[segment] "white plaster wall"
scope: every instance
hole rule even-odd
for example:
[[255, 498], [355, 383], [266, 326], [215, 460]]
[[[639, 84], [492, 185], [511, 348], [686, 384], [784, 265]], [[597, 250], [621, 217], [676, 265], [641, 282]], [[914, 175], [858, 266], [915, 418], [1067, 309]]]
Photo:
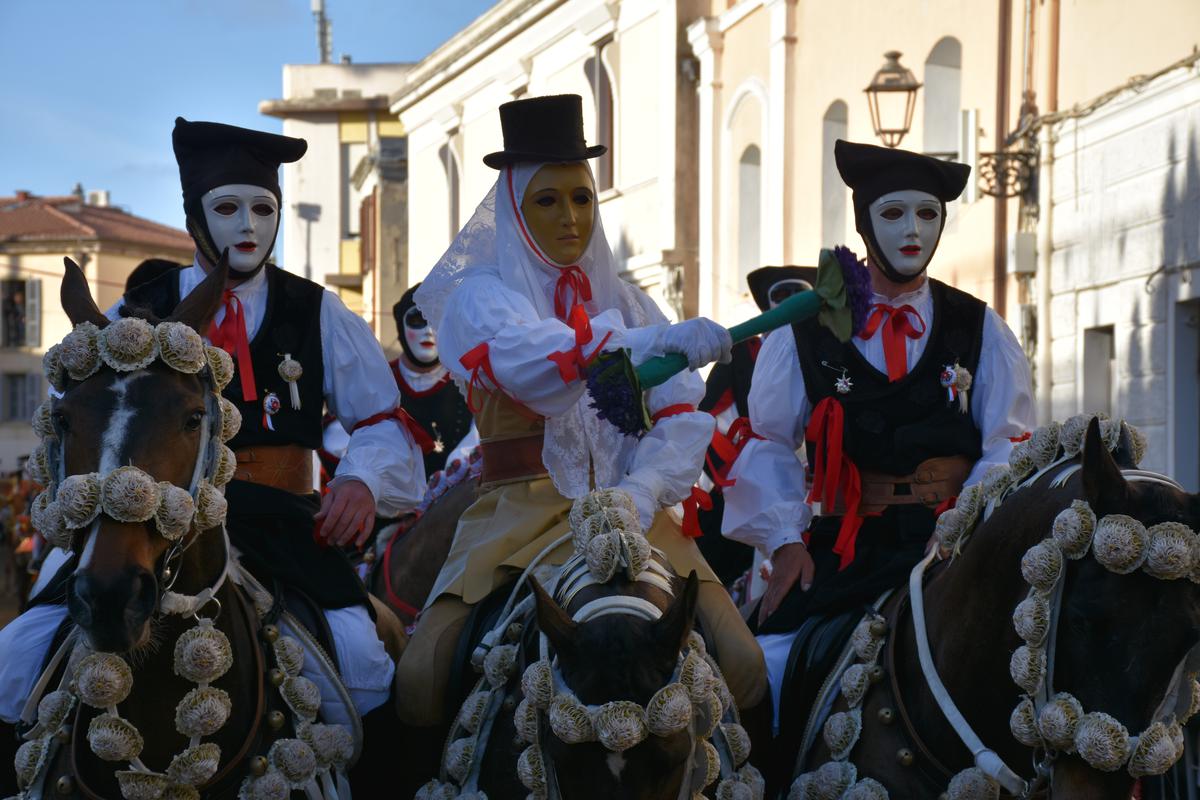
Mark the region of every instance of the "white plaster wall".
[[1188, 428], [1192, 437], [1199, 408], [1176, 408], [1173, 399], [1178, 381], [1197, 381], [1196, 364], [1176, 366], [1174, 355], [1180, 301], [1195, 297], [1187, 268], [1200, 264], [1200, 73], [1181, 70], [1163, 77], [1138, 93], [1130, 92], [1085, 118], [1063, 122], [1055, 128], [1051, 239], [1052, 243], [1050, 320], [1052, 345], [1051, 410], [1057, 420], [1083, 411], [1084, 383], [1091, 378], [1083, 368], [1083, 331], [1100, 326], [1113, 327], [1116, 360], [1114, 412], [1147, 433], [1150, 445], [1144, 467], [1177, 475], [1195, 491], [1200, 472], [1195, 441], [1176, 442]]
[[317, 89], [360, 90], [363, 96], [385, 95], [392, 91], [412, 65], [405, 63], [347, 64], [296, 64], [283, 65], [283, 99], [305, 98], [312, 97]]
[[[283, 166], [283, 193], [282, 236], [284, 248], [280, 266], [318, 283], [324, 283], [325, 274], [338, 272], [341, 224], [340, 153], [338, 118], [336, 114], [309, 114], [284, 119], [283, 134], [303, 138], [308, 142], [308, 155], [298, 161]], [[300, 203], [319, 208], [319, 218], [311, 223], [300, 218]]]

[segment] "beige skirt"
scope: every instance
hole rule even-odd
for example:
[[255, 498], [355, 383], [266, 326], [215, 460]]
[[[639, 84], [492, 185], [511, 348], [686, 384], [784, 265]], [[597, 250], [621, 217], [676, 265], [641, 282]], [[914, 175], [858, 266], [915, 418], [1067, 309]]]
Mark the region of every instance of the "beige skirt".
[[[426, 607], [443, 595], [457, 596], [470, 605], [478, 603], [494, 590], [524, 571], [543, 550], [569, 531], [568, 516], [573, 502], [558, 493], [549, 477], [507, 484], [487, 491], [460, 517], [450, 552], [426, 603]], [[701, 580], [718, 583], [718, 579], [706, 562], [692, 539], [683, 536], [679, 524], [664, 511], [657, 514], [647, 536], [651, 544], [663, 552], [678, 574], [686, 575], [694, 569]], [[566, 562], [574, 550], [569, 538], [542, 560], [541, 566], [554, 567]]]

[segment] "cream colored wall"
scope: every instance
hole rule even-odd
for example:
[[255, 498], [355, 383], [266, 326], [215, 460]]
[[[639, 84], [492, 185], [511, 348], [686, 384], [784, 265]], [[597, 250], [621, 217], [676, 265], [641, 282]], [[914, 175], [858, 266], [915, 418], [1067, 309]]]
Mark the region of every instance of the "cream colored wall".
[[1200, 3], [1195, 0], [1146, 0], [1133, 4], [1125, 0], [1061, 0], [1059, 107], [1064, 108], [1087, 101], [1127, 81], [1131, 76], [1152, 73], [1189, 54], [1200, 42]]
[[[922, 81], [926, 59], [943, 36], [955, 37], [962, 47], [961, 108], [978, 109], [984, 134], [980, 141], [980, 150], [996, 150], [995, 110], [996, 16], [993, 4], [955, 0], [923, 0], [916, 9], [908, 5], [882, 5], [870, 0], [844, 0], [838, 3], [800, 3], [797, 16], [798, 40], [795, 65], [797, 86], [792, 140], [788, 154], [793, 164], [792, 209], [793, 249], [787, 256], [792, 263], [814, 263], [821, 243], [822, 118], [832, 102], [839, 99], [847, 103], [849, 139], [879, 145], [872, 129], [864, 89], [883, 62], [883, 52], [893, 48], [903, 50], [901, 61]], [[992, 294], [994, 200], [985, 197], [970, 204], [959, 204], [957, 220], [947, 228], [930, 269], [932, 275], [990, 301]], [[920, 151], [923, 140], [924, 90], [918, 94], [911, 130], [899, 147]], [[861, 255], [865, 248], [858, 238], [846, 243]], [[853, 230], [852, 212], [846, 225]]]

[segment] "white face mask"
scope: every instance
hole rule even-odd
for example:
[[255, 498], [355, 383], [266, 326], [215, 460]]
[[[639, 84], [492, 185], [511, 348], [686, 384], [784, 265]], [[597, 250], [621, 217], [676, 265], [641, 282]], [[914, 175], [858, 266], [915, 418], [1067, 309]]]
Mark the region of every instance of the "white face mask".
[[942, 210], [940, 201], [931, 194], [917, 190], [902, 190], [881, 196], [870, 205], [869, 211], [875, 239], [882, 255], [898, 273], [908, 276], [916, 275], [925, 269], [940, 237], [942, 226]]
[[[410, 352], [420, 364], [430, 364], [438, 359], [438, 350], [434, 330], [415, 307], [409, 309], [404, 318], [404, 336]], [[409, 322], [424, 323], [421, 327], [412, 327]]]
[[201, 200], [207, 226], [218, 254], [228, 247], [230, 269], [240, 272], [251, 272], [263, 261], [273, 244], [278, 226], [278, 203], [274, 195], [263, 187], [241, 184], [218, 186], [206, 193]]

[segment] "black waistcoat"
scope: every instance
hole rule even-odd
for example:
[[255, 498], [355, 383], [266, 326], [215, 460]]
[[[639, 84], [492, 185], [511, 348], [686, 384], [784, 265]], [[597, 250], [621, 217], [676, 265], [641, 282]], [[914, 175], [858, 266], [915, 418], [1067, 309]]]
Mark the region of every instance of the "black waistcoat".
[[[264, 267], [268, 287], [268, 294], [263, 318], [250, 345], [257, 395], [254, 401], [244, 402], [236, 356], [234, 377], [223, 393], [242, 413], [242, 427], [228, 445], [235, 450], [248, 446], [293, 444], [316, 450], [322, 445], [323, 384], [323, 361], [320, 332], [320, 316], [323, 287], [269, 264]], [[146, 308], [161, 319], [167, 317], [179, 302], [179, 270], [174, 270], [126, 294], [126, 306]], [[300, 411], [292, 409], [288, 385], [277, 371], [285, 352], [301, 364], [303, 373], [298, 383], [301, 405]], [[264, 399], [269, 391], [275, 393], [280, 401], [280, 411], [271, 417], [272, 431], [263, 426]]]
[[[851, 342], [841, 343], [814, 318], [792, 326], [807, 394], [813, 407], [826, 397], [836, 397], [843, 407], [845, 415], [843, 449], [857, 467], [897, 475], [910, 475], [923, 460], [942, 456], [966, 456], [976, 461], [981, 455], [981, 435], [970, 413], [960, 413], [958, 401], [951, 401], [939, 378], [944, 368], [957, 363], [975, 375], [979, 362], [986, 304], [967, 294], [930, 278], [933, 307], [932, 327], [922, 357], [906, 376], [893, 383], [867, 360]], [[846, 394], [837, 393], [835, 385], [844, 368], [853, 388]], [[815, 463], [814, 444], [809, 443], [809, 464]]]
[[427, 477], [432, 476], [434, 472], [443, 469], [452, 448], [456, 447], [469, 431], [472, 423], [472, 416], [459, 389], [449, 377], [425, 392], [416, 391], [409, 387], [399, 368], [397, 359], [390, 363], [401, 395], [401, 407], [416, 420], [435, 442], [440, 442], [443, 447], [427, 453], [424, 457], [425, 472]]

